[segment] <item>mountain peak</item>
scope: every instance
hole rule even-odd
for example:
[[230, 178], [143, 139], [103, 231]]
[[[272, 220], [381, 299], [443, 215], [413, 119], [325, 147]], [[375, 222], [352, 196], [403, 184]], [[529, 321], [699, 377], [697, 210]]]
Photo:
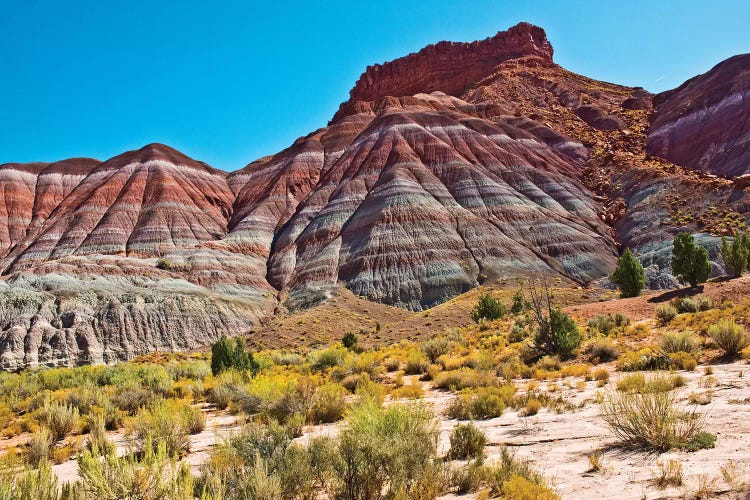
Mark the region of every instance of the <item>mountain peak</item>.
[[542, 28], [528, 23], [522, 22], [489, 38], [472, 42], [452, 42], [444, 41], [426, 46], [419, 51], [383, 64], [369, 65], [350, 92], [350, 100], [342, 104], [338, 114], [343, 113], [356, 101], [370, 101], [387, 96], [397, 97], [439, 91], [454, 95], [492, 72], [497, 65], [507, 60], [529, 56], [535, 56], [551, 63], [553, 56], [553, 49]]

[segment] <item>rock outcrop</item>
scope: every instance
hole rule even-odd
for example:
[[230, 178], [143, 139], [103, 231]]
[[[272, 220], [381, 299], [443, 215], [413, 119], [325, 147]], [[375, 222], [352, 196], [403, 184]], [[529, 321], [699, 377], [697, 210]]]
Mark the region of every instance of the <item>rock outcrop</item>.
[[552, 61], [553, 49], [542, 28], [526, 23], [522, 23], [484, 40], [468, 43], [442, 42], [428, 46], [417, 52], [384, 64], [369, 66], [350, 92], [350, 100], [342, 105], [334, 120], [351, 111], [353, 103], [373, 101], [381, 97], [392, 96], [398, 97], [437, 91], [455, 95], [467, 88], [475, 86], [481, 79], [491, 74], [500, 62], [525, 56], [535, 56], [544, 61]]
[[650, 154], [662, 157], [678, 164], [724, 176], [729, 178], [750, 173], [750, 54], [743, 54], [723, 61], [706, 73], [692, 78], [676, 89], [656, 95], [654, 99], [654, 115], [648, 135], [648, 150]]

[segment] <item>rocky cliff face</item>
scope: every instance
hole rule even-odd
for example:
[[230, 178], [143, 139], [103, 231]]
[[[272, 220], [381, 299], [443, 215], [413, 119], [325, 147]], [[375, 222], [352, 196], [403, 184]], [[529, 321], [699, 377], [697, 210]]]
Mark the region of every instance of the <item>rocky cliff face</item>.
[[706, 73], [689, 80], [676, 89], [658, 95], [654, 97], [655, 113], [648, 135], [648, 149], [649, 153], [692, 168], [731, 178], [750, 173], [750, 53], [726, 59]]
[[367, 68], [350, 92], [350, 100], [342, 105], [334, 120], [349, 112], [355, 103], [373, 101], [384, 96], [407, 96], [435, 91], [456, 95], [466, 88], [474, 86], [483, 78], [491, 74], [498, 64], [504, 61], [525, 56], [535, 56], [545, 61], [552, 61], [553, 49], [543, 29], [527, 23], [521, 23], [505, 31], [499, 32], [493, 37], [469, 43], [443, 42], [427, 46], [418, 52], [381, 65], [377, 64]]
[[[747, 126], [745, 59], [731, 60], [675, 90], [655, 97], [645, 90], [596, 81], [568, 71], [552, 62], [552, 48], [542, 29], [523, 23], [489, 39], [471, 43], [441, 43], [392, 62], [368, 68], [328, 126], [301, 138], [282, 152], [258, 160], [229, 175], [156, 143], [105, 161], [77, 159], [50, 164], [0, 165], [0, 265], [5, 279], [0, 290], [0, 368], [112, 361], [152, 351], [194, 349], [225, 335], [246, 332], [277, 312], [316, 305], [341, 285], [371, 300], [418, 310], [437, 304], [482, 283], [540, 274], [577, 284], [605, 283], [621, 247], [630, 246], [648, 267], [649, 286], [674, 287], [668, 263], [673, 234], [686, 230], [697, 233], [721, 272], [717, 237], [731, 233], [746, 222], [750, 200], [738, 183], [708, 175], [695, 169], [738, 175], [746, 162]], [[698, 138], [684, 145], [682, 137]]]

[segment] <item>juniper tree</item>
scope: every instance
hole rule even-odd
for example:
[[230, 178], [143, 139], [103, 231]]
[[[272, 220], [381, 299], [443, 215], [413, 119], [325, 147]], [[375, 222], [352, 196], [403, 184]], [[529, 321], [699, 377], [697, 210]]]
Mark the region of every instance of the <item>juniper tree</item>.
[[618, 266], [610, 278], [613, 283], [619, 286], [622, 298], [638, 297], [645, 286], [645, 275], [643, 267], [640, 262], [633, 254], [630, 249], [626, 249], [624, 253], [618, 258]]

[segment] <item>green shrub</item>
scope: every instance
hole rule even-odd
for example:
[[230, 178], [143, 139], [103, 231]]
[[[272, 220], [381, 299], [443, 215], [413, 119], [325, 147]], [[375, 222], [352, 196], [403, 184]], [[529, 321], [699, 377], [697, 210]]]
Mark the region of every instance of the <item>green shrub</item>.
[[556, 356], [545, 355], [535, 364], [535, 368], [548, 371], [555, 371], [560, 369], [560, 357]]
[[702, 431], [693, 434], [691, 438], [687, 441], [679, 442], [675, 443], [675, 447], [681, 450], [689, 452], [693, 452], [705, 449], [715, 448], [716, 435]]
[[501, 416], [507, 404], [511, 402], [515, 387], [509, 386], [501, 387], [486, 387], [474, 389], [467, 389], [458, 394], [458, 396], [451, 401], [445, 414], [450, 418], [461, 420], [480, 420], [494, 418]]
[[214, 376], [226, 370], [233, 369], [240, 371], [249, 371], [253, 373], [257, 372], [260, 367], [253, 357], [253, 353], [245, 349], [244, 340], [240, 338], [235, 338], [234, 346], [226, 336], [222, 335], [219, 341], [218, 341], [211, 346], [211, 370]]
[[106, 437], [106, 421], [104, 415], [101, 413], [89, 415], [87, 419], [89, 431], [89, 435], [85, 445], [87, 450], [96, 450], [103, 454], [107, 454], [114, 448], [114, 444]]
[[[436, 453], [437, 449], [438, 427], [433, 415], [427, 407], [420, 405], [404, 405], [396, 404], [383, 408], [372, 402], [366, 402], [352, 408], [348, 414], [346, 424], [338, 438], [338, 450], [340, 458], [334, 467], [341, 484], [338, 496], [353, 499], [376, 498], [385, 497], [414, 498], [440, 479], [440, 464]], [[437, 491], [426, 497], [437, 496]]]
[[695, 313], [712, 309], [714, 306], [713, 300], [703, 294], [692, 297], [675, 298], [670, 303], [676, 308], [679, 313]]
[[154, 405], [149, 409], [141, 409], [135, 418], [134, 427], [136, 442], [140, 450], [144, 450], [151, 443], [154, 453], [158, 452], [156, 444], [164, 444], [169, 455], [185, 456], [190, 450], [190, 434], [184, 415], [180, 410], [170, 406], [165, 402], [161, 402]]
[[238, 454], [244, 464], [252, 466], [259, 460], [265, 460], [269, 466], [270, 471], [276, 471], [282, 462], [285, 451], [291, 443], [292, 437], [291, 433], [287, 427], [280, 424], [275, 420], [271, 420], [268, 424], [264, 424], [257, 422], [252, 422], [247, 425], [237, 434], [231, 436], [228, 443], [232, 450]]
[[448, 485], [459, 495], [465, 495], [465, 494], [478, 491], [481, 487], [484, 481], [487, 470], [479, 461], [470, 461], [459, 467], [449, 467], [446, 472]]
[[700, 352], [700, 340], [694, 335], [687, 332], [682, 332], [680, 333], [668, 333], [662, 338], [661, 345], [661, 349], [665, 352], [670, 354], [673, 353], [684, 352], [690, 354], [694, 354]]
[[538, 348], [544, 352], [551, 354], [556, 354], [565, 357], [570, 356], [573, 352], [580, 345], [581, 337], [575, 323], [570, 316], [558, 309], [554, 308], [550, 310], [549, 316], [542, 321], [539, 327], [535, 341]]
[[643, 267], [638, 259], [634, 256], [630, 250], [626, 248], [623, 254], [619, 257], [617, 267], [610, 279], [614, 284], [619, 286], [621, 293], [621, 298], [638, 297], [645, 286], [645, 275]]
[[321, 386], [316, 389], [312, 400], [312, 407], [310, 413], [310, 418], [313, 423], [328, 423], [335, 422], [341, 419], [347, 407], [346, 398], [346, 389], [339, 384], [329, 383]]
[[54, 440], [59, 441], [69, 434], [76, 427], [79, 417], [78, 409], [74, 408], [70, 405], [55, 402], [44, 406], [41, 415], [41, 420], [49, 429]]
[[358, 341], [357, 335], [351, 332], [347, 332], [342, 338], [342, 345], [346, 348], [351, 350], [357, 345]]
[[747, 268], [750, 261], [750, 237], [747, 233], [741, 232], [734, 236], [732, 243], [729, 243], [725, 237], [722, 237], [721, 252], [722, 257], [727, 266], [729, 271], [733, 277], [738, 277], [742, 275]]
[[282, 498], [283, 490], [280, 477], [270, 473], [264, 460], [257, 460], [250, 468], [247, 474], [242, 477], [241, 490], [246, 494], [248, 498], [255, 500], [274, 500]]
[[139, 366], [136, 372], [136, 380], [146, 389], [157, 395], [166, 396], [171, 390], [174, 380], [168, 371], [163, 367], [152, 364]]
[[502, 318], [506, 313], [506, 308], [502, 303], [495, 299], [489, 294], [484, 294], [479, 298], [478, 302], [471, 311], [472, 320], [478, 323], [483, 320], [487, 320], [490, 321]]
[[[613, 332], [616, 328], [627, 325], [627, 318], [622, 315], [616, 317], [609, 314], [598, 314], [589, 319], [588, 324], [589, 331], [594, 332], [599, 332], [606, 336]], [[618, 324], [618, 320], [622, 322], [623, 324]]]
[[223, 383], [218, 383], [208, 391], [207, 400], [210, 404], [214, 404], [217, 408], [222, 410], [227, 408], [235, 393], [234, 389], [229, 384]]
[[436, 363], [439, 357], [449, 352], [451, 345], [447, 339], [443, 337], [433, 338], [422, 343], [421, 348], [422, 352], [427, 356], [431, 363]]
[[696, 244], [693, 235], [689, 233], [680, 233], [674, 240], [673, 244], [672, 267], [672, 274], [676, 276], [682, 284], [689, 283], [693, 288], [707, 280], [711, 271], [711, 265], [708, 259], [708, 254], [706, 249]]
[[701, 294], [697, 296], [696, 295], [695, 299], [697, 303], [699, 311], [707, 311], [715, 307], [715, 302], [710, 298], [705, 295]]
[[291, 352], [285, 352], [273, 351], [271, 354], [271, 358], [274, 364], [284, 366], [296, 366], [304, 364], [304, 357], [299, 354]]
[[[0, 498], [4, 500], [61, 500], [66, 497], [59, 491], [58, 480], [49, 463], [45, 460], [40, 462], [35, 470], [29, 470], [21, 464], [4, 464], [0, 471]], [[67, 498], [72, 500], [75, 496], [68, 496]], [[64, 487], [64, 492], [67, 493], [68, 489]]]
[[383, 365], [387, 372], [394, 372], [399, 370], [401, 364], [398, 358], [392, 357], [388, 357], [383, 361]]
[[211, 498], [248, 498], [292, 498], [307, 499], [318, 498], [322, 492], [327, 497], [335, 498], [340, 482], [335, 476], [334, 465], [340, 461], [333, 438], [323, 437], [311, 438], [308, 446], [292, 444], [291, 439], [297, 432], [293, 424], [281, 425], [274, 419], [267, 424], [252, 422], [226, 441], [218, 444], [211, 452], [209, 460], [204, 466], [195, 491], [201, 492]]
[[133, 499], [164, 499], [184, 500], [193, 499], [193, 481], [188, 464], [177, 460], [168, 450], [167, 444], [162, 442], [157, 444], [147, 441], [143, 447], [143, 454], [139, 456], [130, 454], [119, 457], [114, 449], [105, 454], [103, 460], [98, 449], [84, 450], [78, 458], [78, 470], [80, 479], [76, 485], [76, 493], [73, 498], [84, 500]]
[[549, 500], [557, 498], [547, 487], [543, 476], [531, 468], [528, 462], [518, 460], [504, 446], [501, 451], [500, 458], [486, 466], [484, 475], [491, 494], [505, 498], [544, 500]]
[[681, 369], [689, 371], [693, 371], [697, 366], [697, 360], [690, 353], [684, 352], [679, 351], [679, 352], [669, 354], [670, 366], [675, 369]]
[[671, 362], [668, 354], [660, 350], [655, 351], [649, 348], [645, 348], [638, 351], [630, 352], [623, 355], [618, 359], [617, 368], [622, 371], [666, 370], [670, 368]]
[[33, 433], [27, 445], [27, 451], [26, 458], [29, 464], [37, 468], [41, 462], [48, 460], [53, 441], [53, 436], [49, 429], [45, 427], [41, 427]]
[[373, 402], [381, 406], [385, 398], [385, 388], [381, 385], [371, 380], [367, 377], [362, 377], [358, 383], [355, 390], [356, 400], [356, 404], [360, 404], [363, 402], [368, 401]]
[[440, 372], [433, 380], [432, 384], [434, 388], [455, 391], [464, 389], [499, 385], [500, 381], [493, 373], [466, 368], [459, 368], [461, 369]]
[[515, 292], [513, 299], [513, 303], [511, 307], [511, 314], [517, 315], [523, 312], [527, 308], [527, 304], [524, 297], [523, 293], [521, 289], [520, 289]]
[[624, 447], [661, 452], [686, 446], [694, 440], [703, 430], [703, 419], [700, 414], [694, 411], [684, 411], [677, 408], [674, 394], [670, 392], [655, 392], [628, 394], [612, 392], [606, 395], [601, 405], [602, 417]]
[[472, 423], [466, 424], [459, 424], [455, 426], [450, 436], [450, 447], [447, 457], [452, 460], [458, 460], [475, 459], [481, 461], [484, 457], [484, 448], [487, 443], [487, 438], [485, 434]]
[[348, 351], [346, 348], [340, 345], [335, 345], [311, 354], [311, 361], [314, 368], [319, 370], [323, 370], [339, 366], [343, 363]]
[[409, 353], [404, 369], [404, 373], [408, 375], [417, 374], [421, 374], [426, 373], [428, 369], [430, 364], [428, 359], [424, 355], [421, 351], [414, 351]]
[[608, 339], [600, 339], [594, 340], [587, 347], [586, 352], [589, 358], [593, 362], [607, 362], [616, 360], [619, 356], [619, 352], [612, 341]]
[[133, 381], [121, 386], [117, 387], [111, 398], [111, 403], [117, 408], [131, 415], [135, 415], [139, 409], [150, 405], [156, 398], [155, 394]]
[[658, 375], [647, 379], [643, 373], [632, 373], [621, 378], [616, 385], [617, 390], [629, 393], [637, 393], [644, 394], [648, 393], [665, 392], [684, 385], [685, 381], [680, 375], [670, 375], [666, 376]]
[[206, 415], [197, 407], [189, 405], [186, 405], [181, 408], [182, 416], [185, 426], [189, 434], [193, 435], [201, 432], [205, 429], [206, 423]]
[[611, 315], [607, 314], [598, 314], [590, 319], [588, 323], [589, 331], [593, 333], [594, 332], [599, 332], [605, 335], [609, 335], [616, 327], [615, 322]]
[[670, 322], [677, 316], [677, 310], [673, 306], [669, 305], [662, 305], [656, 308], [656, 318], [659, 324], [663, 326], [667, 325]]
[[183, 361], [176, 363], [170, 364], [167, 368], [174, 380], [178, 380], [182, 378], [197, 381], [203, 381], [211, 372], [211, 367], [204, 361]]
[[743, 326], [736, 323], [729, 319], [723, 319], [708, 328], [708, 334], [713, 340], [724, 352], [728, 356], [735, 356], [746, 347], [750, 344], [750, 338], [746, 333]]
[[516, 321], [511, 328], [508, 340], [511, 343], [515, 343], [524, 341], [529, 335], [527, 331], [523, 325]]

